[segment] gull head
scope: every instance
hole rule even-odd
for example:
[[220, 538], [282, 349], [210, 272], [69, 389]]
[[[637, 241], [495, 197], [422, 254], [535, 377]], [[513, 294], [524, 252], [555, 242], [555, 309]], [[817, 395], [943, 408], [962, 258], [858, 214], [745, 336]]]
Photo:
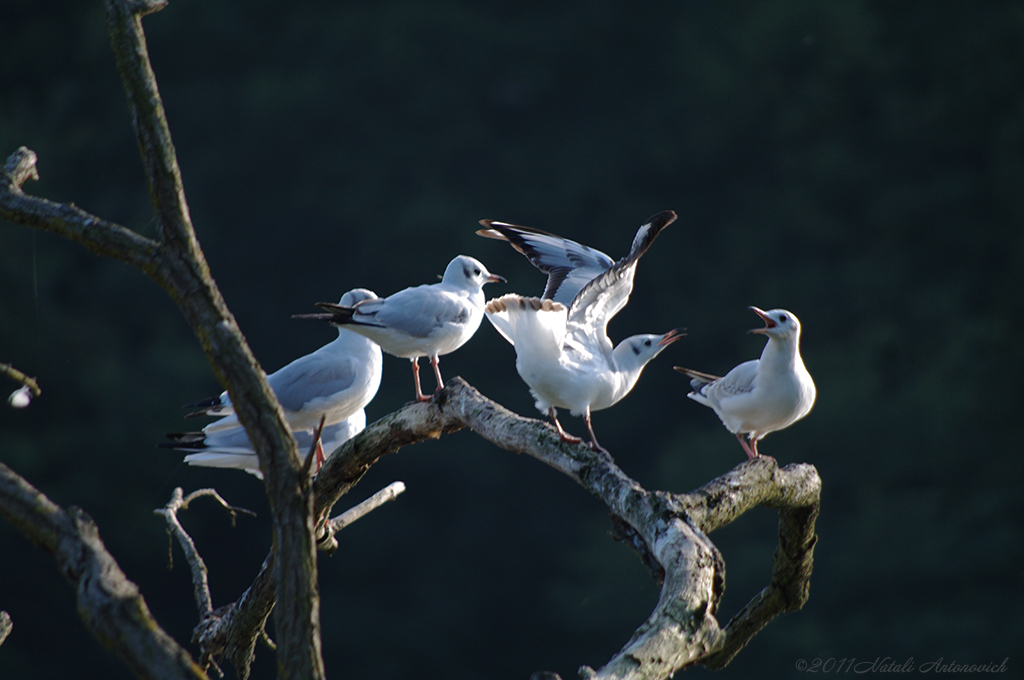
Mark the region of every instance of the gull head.
[[446, 268], [442, 282], [454, 286], [471, 290], [480, 290], [485, 284], [493, 282], [506, 282], [505, 278], [499, 275], [491, 274], [484, 265], [474, 258], [464, 255], [460, 255], [453, 259]]
[[653, 334], [644, 334], [631, 336], [622, 341], [615, 349], [616, 362], [620, 367], [633, 366], [641, 368], [663, 351], [667, 346], [685, 336], [684, 329], [678, 328], [661, 335]]
[[800, 323], [795, 315], [785, 309], [774, 309], [766, 312], [754, 306], [748, 307], [765, 321], [765, 327], [750, 330], [749, 333], [764, 334], [770, 338], [785, 339], [799, 339], [801, 328]]

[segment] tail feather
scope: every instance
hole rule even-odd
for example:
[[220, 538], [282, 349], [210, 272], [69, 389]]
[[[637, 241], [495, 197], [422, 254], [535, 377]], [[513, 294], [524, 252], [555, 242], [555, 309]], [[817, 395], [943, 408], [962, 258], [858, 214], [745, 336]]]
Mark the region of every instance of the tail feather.
[[690, 384], [691, 388], [698, 391], [704, 386], [720, 379], [720, 376], [718, 376], [678, 366], [673, 369], [688, 376], [691, 380]]

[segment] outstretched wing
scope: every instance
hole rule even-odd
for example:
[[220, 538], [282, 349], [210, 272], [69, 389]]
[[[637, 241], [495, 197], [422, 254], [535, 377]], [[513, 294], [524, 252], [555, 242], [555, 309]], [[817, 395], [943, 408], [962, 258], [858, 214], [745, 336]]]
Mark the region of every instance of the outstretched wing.
[[632, 289], [634, 273], [639, 258], [643, 255], [663, 229], [676, 220], [676, 214], [672, 211], [664, 211], [653, 216], [640, 227], [633, 241], [629, 254], [608, 268], [599, 276], [588, 282], [572, 301], [569, 307], [568, 324], [582, 326], [588, 334], [596, 333], [599, 337], [606, 337], [606, 325], [626, 304]]
[[548, 275], [548, 279], [542, 297], [569, 305], [579, 292], [594, 278], [606, 271], [614, 262], [608, 255], [595, 249], [541, 230], [489, 220], [481, 220], [480, 224], [487, 228], [476, 231], [479, 236], [507, 241], [511, 246], [524, 255], [541, 271]]

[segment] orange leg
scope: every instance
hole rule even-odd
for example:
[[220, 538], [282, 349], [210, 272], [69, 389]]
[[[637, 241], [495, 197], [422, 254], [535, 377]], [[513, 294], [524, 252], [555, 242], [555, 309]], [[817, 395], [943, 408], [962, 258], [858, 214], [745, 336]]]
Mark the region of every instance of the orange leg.
[[419, 374], [418, 356], [411, 359], [414, 378], [416, 396], [416, 400], [421, 402], [425, 401], [429, 401], [429, 397], [424, 396], [421, 389]]
[[555, 407], [550, 407], [548, 413], [554, 424], [559, 434], [562, 441], [573, 443], [582, 443], [582, 439], [569, 434], [563, 429], [557, 418], [557, 413]]
[[430, 357], [431, 363], [435, 373], [435, 377], [437, 382], [437, 387], [436, 391], [440, 391], [443, 387], [443, 380], [439, 368], [439, 360], [436, 354]]
[[595, 433], [592, 427], [589, 407], [584, 413], [584, 419], [589, 433], [591, 437], [590, 447], [597, 452], [610, 453], [597, 442]]

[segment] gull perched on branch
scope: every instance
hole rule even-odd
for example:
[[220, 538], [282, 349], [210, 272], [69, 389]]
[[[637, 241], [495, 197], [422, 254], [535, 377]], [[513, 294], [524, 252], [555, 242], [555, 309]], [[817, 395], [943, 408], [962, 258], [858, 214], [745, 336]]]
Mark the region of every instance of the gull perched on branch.
[[[175, 439], [174, 444], [160, 444], [164, 447], [193, 452], [185, 456], [184, 461], [193, 466], [242, 469], [262, 479], [258, 458], [243, 428], [233, 428], [229, 430], [208, 435], [203, 432], [178, 433], [167, 436]], [[323, 452], [334, 451], [351, 438], [365, 429], [366, 421], [365, 409], [361, 408], [344, 420], [323, 428], [317, 443], [319, 455], [318, 466], [323, 462]], [[314, 432], [305, 430], [292, 431], [296, 439], [299, 453], [304, 456], [313, 445]]]
[[[335, 448], [365, 427], [364, 407], [375, 397], [381, 381], [382, 361], [381, 349], [377, 344], [344, 328], [339, 328], [338, 339], [290, 363], [267, 377], [267, 381], [281, 404], [301, 451], [312, 446], [313, 431], [324, 417], [324, 429], [320, 438]], [[259, 470], [258, 460], [246, 433], [236, 415], [228, 393], [224, 392], [217, 397], [188, 405], [198, 409], [187, 416], [222, 416], [198, 432], [174, 433], [166, 435], [172, 442], [160, 446], [193, 452], [184, 459], [191, 465], [215, 467], [235, 467], [254, 472]], [[341, 305], [353, 305], [378, 299], [373, 292], [365, 289], [355, 289], [342, 296]], [[318, 466], [324, 461], [324, 444], [318, 443], [316, 451]]]
[[591, 413], [614, 405], [631, 391], [646, 364], [681, 336], [682, 328], [660, 335], [634, 335], [613, 346], [607, 335], [607, 323], [628, 303], [637, 262], [660, 232], [676, 219], [675, 212], [667, 211], [652, 216], [637, 232], [628, 255], [616, 262], [602, 252], [547, 232], [484, 219], [479, 235], [508, 242], [548, 276], [542, 298], [529, 298], [511, 294], [489, 301], [485, 309], [488, 320], [515, 347], [517, 371], [529, 387], [539, 410], [551, 418], [563, 441], [582, 442], [564, 431], [557, 417], [557, 408], [568, 408], [573, 415], [582, 416], [590, 435], [590, 446], [597, 451], [606, 451], [598, 444], [591, 422]]
[[[713, 409], [729, 431], [735, 434], [750, 460], [760, 457], [756, 443], [768, 433], [783, 429], [804, 417], [812, 410], [816, 396], [816, 387], [802, 360], [799, 349], [801, 326], [796, 316], [781, 308], [766, 312], [752, 305], [750, 309], [763, 319], [765, 326], [747, 332], [766, 335], [768, 340], [759, 360], [751, 360], [740, 364], [721, 377], [680, 367], [673, 368], [691, 378], [689, 398]], [[748, 435], [749, 445], [742, 437]]]
[[451, 260], [440, 283], [407, 288], [388, 297], [369, 300], [352, 305], [325, 303], [316, 303], [326, 313], [297, 315], [293, 318], [327, 319], [332, 325], [346, 328], [376, 342], [387, 353], [411, 360], [417, 401], [426, 401], [420, 385], [418, 358], [428, 356], [434, 370], [438, 391], [443, 387], [438, 358], [459, 348], [473, 336], [482, 321], [484, 303], [483, 286], [491, 282], [506, 281], [503, 277], [490, 273], [477, 259], [461, 255]]

